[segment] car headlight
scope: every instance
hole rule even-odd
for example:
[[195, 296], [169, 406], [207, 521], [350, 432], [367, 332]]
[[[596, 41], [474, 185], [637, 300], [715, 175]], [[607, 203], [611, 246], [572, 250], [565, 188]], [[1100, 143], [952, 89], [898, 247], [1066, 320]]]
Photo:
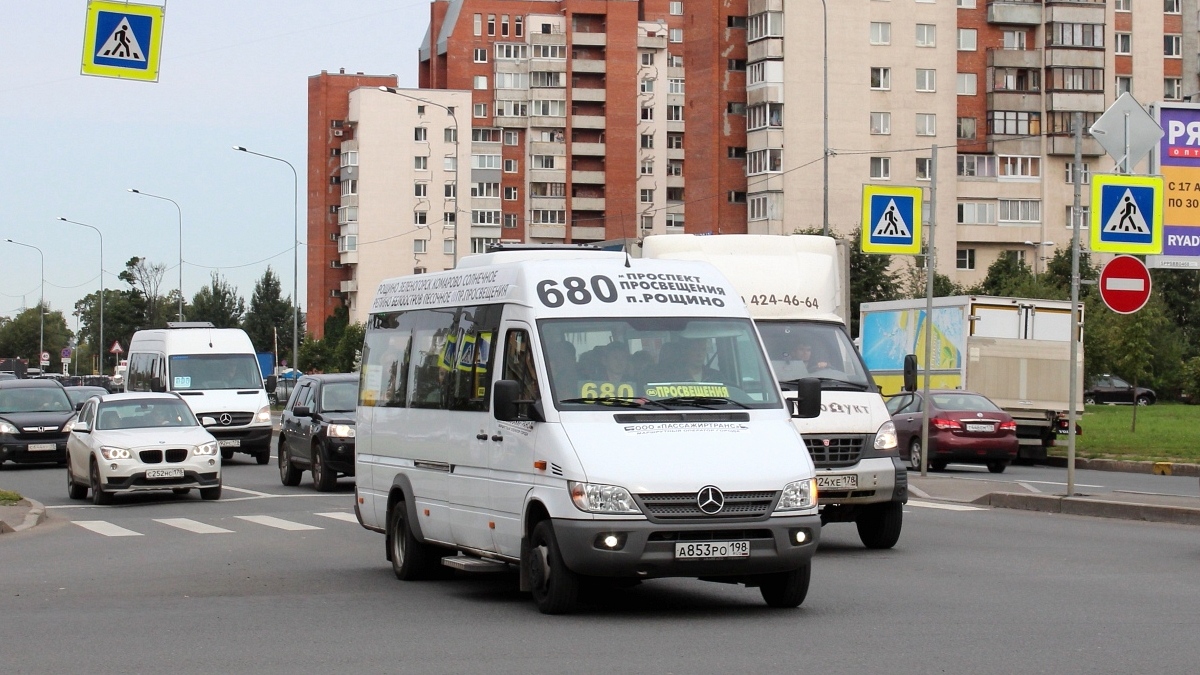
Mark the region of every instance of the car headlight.
[[194, 454], [198, 456], [211, 456], [219, 453], [219, 448], [218, 443], [214, 441], [211, 441], [200, 444], [195, 447]]
[[15, 426], [8, 422], [0, 421], [0, 433], [9, 434], [14, 434], [18, 433], [18, 429]]
[[[77, 419], [73, 418], [67, 422], [62, 428], [62, 432], [66, 433], [70, 433], [73, 429], [74, 424]], [[2, 429], [0, 429], [0, 432], [2, 432]]]
[[815, 478], [789, 482], [783, 489], [776, 511], [789, 511], [809, 509], [816, 505], [817, 499], [817, 488]]
[[335, 424], [328, 427], [328, 435], [332, 437], [345, 438], [355, 438], [355, 426], [344, 424]]
[[881, 425], [876, 434], [874, 444], [875, 450], [893, 450], [897, 448], [898, 442], [895, 426], [892, 420], [888, 420]]
[[132, 457], [130, 450], [123, 448], [105, 446], [100, 448], [100, 453], [103, 458], [107, 460], [128, 459]]
[[255, 422], [260, 423], [271, 423], [271, 412], [269, 406], [264, 406], [255, 414]]
[[617, 513], [622, 514], [641, 513], [628, 490], [618, 486], [584, 483], [569, 481], [568, 484], [571, 497], [576, 507], [585, 512], [600, 513]]

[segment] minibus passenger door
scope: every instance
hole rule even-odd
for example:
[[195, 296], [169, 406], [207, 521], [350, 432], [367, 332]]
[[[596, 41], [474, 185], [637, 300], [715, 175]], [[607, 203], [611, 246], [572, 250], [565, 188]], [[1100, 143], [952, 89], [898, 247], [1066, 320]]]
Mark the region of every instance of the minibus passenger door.
[[[535, 478], [534, 461], [534, 449], [539, 423], [533, 420], [499, 421], [491, 414], [489, 422], [491, 508], [496, 518], [492, 538], [499, 553], [519, 557], [521, 534], [521, 514], [525, 499]], [[539, 377], [545, 370], [540, 349], [536, 348], [528, 323], [507, 320], [502, 326], [503, 344], [503, 366], [499, 371], [500, 379], [516, 382], [518, 386], [518, 401], [540, 401], [544, 378]], [[517, 406], [528, 411], [530, 417], [537, 417], [533, 404]], [[493, 396], [493, 412], [496, 403]]]

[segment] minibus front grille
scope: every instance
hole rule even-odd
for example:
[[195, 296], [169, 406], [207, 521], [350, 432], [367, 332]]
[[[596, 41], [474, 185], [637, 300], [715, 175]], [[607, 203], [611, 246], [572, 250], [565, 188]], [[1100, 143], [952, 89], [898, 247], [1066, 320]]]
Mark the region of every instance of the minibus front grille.
[[719, 541], [765, 539], [769, 540], [774, 538], [770, 530], [766, 529], [724, 529], [720, 530], [691, 530], [669, 531], [657, 531], [650, 533], [647, 540], [652, 542], [661, 541], [671, 542], [678, 541]]
[[681, 423], [749, 422], [749, 414], [745, 412], [728, 412], [706, 413], [686, 412], [684, 413], [630, 413], [614, 414], [614, 420], [619, 423], [628, 424]]
[[768, 516], [778, 496], [778, 492], [770, 491], [724, 493], [724, 501], [722, 509], [714, 514], [708, 514], [701, 510], [695, 493], [655, 493], [635, 495], [635, 499], [648, 518], [653, 521], [736, 519], [754, 519]]
[[[216, 428], [223, 426], [244, 426], [250, 424], [255, 414], [248, 412], [205, 412], [196, 414], [197, 418], [207, 417], [211, 417], [219, 422]], [[228, 422], [225, 421], [225, 415], [228, 415]]]
[[866, 436], [862, 435], [828, 435], [804, 434], [803, 438], [814, 464], [818, 468], [830, 468], [852, 466], [859, 461]]

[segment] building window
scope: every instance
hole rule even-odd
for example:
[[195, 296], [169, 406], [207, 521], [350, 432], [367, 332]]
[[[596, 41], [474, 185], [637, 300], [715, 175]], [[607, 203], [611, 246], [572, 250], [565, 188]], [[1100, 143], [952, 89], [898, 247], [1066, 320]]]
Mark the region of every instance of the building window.
[[747, 109], [747, 130], [751, 130], [772, 127], [778, 128], [783, 126], [782, 121], [783, 103], [765, 103], [753, 105]]
[[654, 189], [640, 189], [640, 203], [653, 203], [654, 199]]
[[418, 171], [428, 171], [428, 157], [418, 156], [414, 158], [414, 169]]
[[976, 118], [970, 117], [957, 117], [956, 138], [962, 140], [976, 140]]
[[668, 187], [666, 197], [667, 201], [672, 201], [679, 202], [684, 200], [684, 187]]
[[1132, 35], [1129, 33], [1114, 33], [1114, 53], [1120, 55], [1130, 55], [1131, 51]]
[[517, 201], [519, 194], [519, 189], [516, 187], [505, 187], [503, 193], [504, 195], [503, 199], [507, 201]]
[[[533, 58], [537, 58], [557, 60], [565, 60], [566, 56], [566, 45], [549, 45], [535, 44], [533, 47]], [[524, 45], [519, 46], [524, 47]]]
[[977, 94], [977, 75], [974, 73], [957, 73], [956, 91], [958, 95], [973, 96]]
[[640, 52], [641, 61], [641, 65], [650, 67], [654, 65], [655, 56], [653, 52]]
[[556, 156], [552, 155], [531, 155], [531, 166], [535, 169], [552, 169], [556, 168]]
[[916, 69], [916, 91], [921, 92], [932, 92], [936, 91], [936, 70], [930, 69]]
[[413, 252], [416, 254], [423, 254], [427, 252], [427, 240], [421, 239], [417, 239], [413, 241]]
[[415, 127], [414, 130], [414, 141], [419, 142], [423, 142], [427, 141], [427, 129], [424, 127]]
[[684, 64], [683, 63], [683, 57], [682, 55], [667, 53], [667, 66], [670, 68], [682, 68]]
[[534, 100], [531, 102], [533, 107], [532, 114], [536, 116], [545, 116], [562, 117], [566, 115], [566, 100]]
[[675, 227], [679, 228], [683, 228], [685, 223], [685, 217], [683, 213], [667, 213], [665, 219], [667, 228], [671, 228]]
[[[504, 43], [495, 44], [497, 60], [525, 60], [528, 56], [528, 45], [519, 43], [508, 44]], [[534, 54], [535, 59], [539, 57], [539, 52], [538, 47], [548, 48], [549, 47], [558, 47], [564, 50], [563, 55], [558, 58], [565, 58], [565, 45], [535, 45]]]
[[683, 176], [683, 160], [668, 160], [666, 172], [668, 176]]
[[957, 207], [957, 223], [963, 225], [991, 225], [996, 223], [996, 204], [992, 202], [958, 202]]
[[476, 198], [498, 198], [500, 195], [500, 184], [497, 182], [477, 182], [471, 184], [471, 197]]
[[[1088, 229], [1090, 225], [1090, 207], [1086, 206], [1081, 206], [1077, 212], [1075, 212], [1078, 223], [1080, 229]], [[1072, 229], [1074, 225], [1072, 215], [1074, 210], [1073, 206], [1067, 206], [1065, 212], [1065, 220], [1067, 229]]]
[[673, 121], [682, 122], [684, 119], [684, 107], [681, 105], [667, 105], [667, 121]]
[[675, 132], [668, 132], [667, 137], [667, 149], [683, 149], [683, 134]]
[[501, 140], [501, 129], [496, 128], [478, 127], [471, 130], [472, 141], [479, 143], [499, 143]]
[[890, 90], [891, 87], [890, 82], [891, 69], [887, 67], [871, 67], [870, 72], [871, 83], [870, 88], [876, 90]]
[[749, 152], [747, 156], [746, 171], [747, 175], [755, 175], [767, 173], [778, 173], [782, 171], [782, 156], [783, 150], [779, 148], [767, 149]]
[[414, 211], [413, 224], [420, 227], [424, 227], [428, 224], [427, 215], [427, 211]]
[[414, 184], [414, 197], [426, 197], [428, 184], [423, 182], [419, 182]]
[[1010, 30], [1003, 32], [1003, 49], [1008, 50], [1027, 50], [1027, 31], [1021, 30]]
[[956, 268], [962, 270], [975, 270], [975, 249], [957, 249]]
[[[1075, 173], [1074, 168], [1076, 165], [1072, 162], [1065, 163], [1065, 182], [1072, 185], [1075, 181]], [[1083, 163], [1079, 165], [1080, 180], [1082, 184], [1090, 184], [1090, 171], [1088, 163]]]
[[654, 219], [653, 215], [642, 215], [640, 218], [640, 228], [642, 232], [649, 232], [653, 230]]
[[1040, 113], [1017, 111], [988, 111], [988, 133], [995, 135], [1040, 135]]
[[870, 112], [871, 134], [878, 135], [885, 135], [890, 134], [890, 112]]
[[747, 21], [747, 42], [753, 42], [765, 38], [783, 36], [784, 17], [782, 12], [762, 12], [749, 17]]
[[[523, 90], [530, 87], [530, 74], [501, 72], [495, 74], [495, 89], [516, 89]], [[560, 82], [548, 77], [552, 74], [535, 70], [533, 74], [535, 81], [533, 86], [562, 86]], [[560, 77], [561, 73], [552, 73], [555, 78]], [[486, 88], [486, 78], [484, 78], [484, 88]], [[546, 81], [552, 79], [552, 84]]]
[[1121, 12], [1128, 12], [1132, 11], [1131, 6], [1133, 0], [1114, 0], [1114, 10]]
[[536, 197], [565, 197], [565, 183], [561, 183], [555, 182], [551, 183], [541, 182], [530, 183], [530, 195]]
[[448, 156], [443, 158], [443, 170], [450, 172], [457, 171], [457, 157], [453, 156]]
[[1003, 223], [1011, 222], [1020, 223], [1041, 223], [1041, 200], [1000, 199], [998, 206], [998, 222]]
[[517, 214], [503, 214], [503, 227], [507, 229], [513, 229], [517, 228], [518, 224], [518, 218]]
[[1176, 101], [1182, 100], [1182, 80], [1179, 78], [1164, 78], [1164, 99]]
[[471, 157], [471, 169], [493, 169], [500, 168], [501, 164], [501, 155], [497, 154], [473, 154]]
[[524, 33], [523, 16], [516, 16], [514, 19], [514, 31], [515, 37], [523, 37]]
[[670, 28], [669, 31], [669, 41], [672, 43], [683, 43], [683, 30], [680, 28]]
[[668, 78], [668, 93], [673, 94], [685, 94], [685, 82], [683, 78]]
[[916, 47], [936, 47], [936, 25], [932, 24], [916, 24]]
[[476, 118], [486, 118], [487, 114], [488, 104], [484, 103], [476, 103], [473, 107], [473, 116]]
[[474, 254], [486, 253], [489, 247], [499, 243], [499, 238], [472, 237], [471, 240], [471, 252]]
[[1002, 155], [997, 157], [998, 167], [998, 177], [1003, 178], [1035, 178], [1040, 176], [1040, 158], [1035, 156], [1008, 156]]
[[768, 197], [764, 195], [753, 196], [748, 198], [748, 220], [764, 220], [768, 218]]
[[640, 163], [640, 173], [643, 175], [652, 175], [654, 172], [654, 164], [653, 160], [642, 160]]
[[508, 37], [510, 33], [509, 30], [509, 15], [502, 15], [501, 20], [501, 37]]
[[992, 178], [996, 177], [996, 158], [990, 155], [970, 154], [960, 154], [957, 158], [957, 175], [960, 177], [979, 177]]
[[746, 69], [746, 59], [727, 59], [727, 70], [734, 72], [744, 72]]
[[889, 45], [891, 41], [891, 24], [887, 22], [870, 22], [870, 44], [875, 45]]
[[500, 225], [501, 219], [501, 212], [498, 210], [476, 209], [472, 211], [472, 225]]
[[683, 15], [683, 2], [680, 0], [672, 0], [669, 4], [669, 11], [670, 15], [680, 16]]
[[474, 48], [474, 63], [487, 63], [488, 50], [485, 48]]
[[524, 117], [528, 116], [528, 107], [529, 103], [525, 101], [497, 100], [495, 110], [496, 117]]
[[444, 198], [449, 199], [456, 199], [457, 191], [455, 182], [448, 182], [444, 184]]
[[921, 136], [936, 136], [936, 114], [918, 113], [916, 116], [916, 135]]
[[340, 253], [353, 252], [357, 250], [357, 235], [346, 235], [338, 238], [338, 252]]
[[443, 215], [442, 223], [444, 227], [452, 229], [456, 226], [456, 212], [452, 211], [444, 212]]
[[870, 179], [885, 180], [890, 179], [890, 157], [870, 157]]
[[650, 149], [654, 148], [654, 134], [640, 134], [640, 147], [643, 149]]
[[1116, 76], [1116, 90], [1115, 94], [1118, 98], [1122, 94], [1131, 92], [1132, 86], [1132, 78], [1129, 76]]
[[741, 146], [729, 146], [727, 149], [727, 157], [730, 159], [740, 159], [744, 160], [746, 157], [746, 148]]
[[967, 9], [972, 9], [976, 8], [976, 0], [957, 0], [956, 5], [958, 8]]
[[413, 275], [417, 275], [424, 274], [427, 272], [427, 268], [423, 267], [414, 267]]
[[932, 173], [932, 158], [916, 158], [915, 163], [915, 172], [917, 180], [930, 180]]
[[506, 130], [503, 134], [503, 143], [507, 146], [517, 146], [519, 143], [519, 132]]
[[1164, 0], [1164, 14], [1181, 14], [1181, 0]]
[[565, 210], [538, 210], [536, 209], [532, 211], [532, 223], [536, 225], [562, 225], [566, 223]]
[[514, 159], [505, 159], [503, 162], [503, 171], [506, 173], [518, 173], [518, 160]]
[[1056, 67], [1047, 69], [1049, 73], [1048, 89], [1053, 90], [1103, 92], [1104, 69], [1096, 68], [1074, 68]]
[[1181, 44], [1182, 36], [1177, 34], [1168, 34], [1163, 36], [1164, 44], [1164, 56], [1171, 58], [1181, 58]]
[[446, 255], [454, 255], [456, 251], [455, 240], [453, 239], [444, 239], [443, 244], [443, 253]]
[[653, 107], [642, 107], [640, 110], [640, 119], [643, 121], [649, 121], [653, 120]]
[[747, 17], [735, 15], [731, 15], [727, 17], [727, 27], [734, 29], [745, 29], [747, 26]]
[[728, 191], [727, 196], [728, 202], [732, 204], [745, 204], [747, 199], [747, 194], [743, 191]]
[[494, 14], [489, 14], [487, 21], [487, 36], [496, 36], [496, 18]]
[[655, 81], [653, 78], [643, 78], [640, 83], [639, 89], [640, 93], [652, 93], [654, 89], [654, 85]]
[[957, 47], [958, 51], [976, 51], [977, 32], [976, 29], [964, 29], [960, 28], [957, 32]]
[[1104, 47], [1104, 24], [1068, 23], [1052, 22], [1047, 25], [1046, 38], [1047, 46], [1058, 47]]

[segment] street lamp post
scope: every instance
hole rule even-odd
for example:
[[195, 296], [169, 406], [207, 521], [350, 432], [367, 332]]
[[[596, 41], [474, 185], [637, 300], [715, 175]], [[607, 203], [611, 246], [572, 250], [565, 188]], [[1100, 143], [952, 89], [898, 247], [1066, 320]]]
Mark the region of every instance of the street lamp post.
[[92, 229], [97, 233], [100, 239], [100, 246], [99, 250], [100, 258], [100, 287], [99, 310], [99, 332], [97, 346], [97, 353], [99, 357], [100, 369], [100, 375], [104, 374], [103, 356], [104, 352], [104, 292], [103, 269], [103, 236], [101, 231], [94, 226], [84, 223], [70, 220], [63, 217], [58, 217], [58, 220], [65, 222], [82, 226]]
[[128, 192], [139, 195], [171, 202], [177, 208], [179, 227], [179, 284], [178, 289], [179, 297], [178, 320], [183, 321], [182, 267], [183, 266], [182, 253], [182, 213], [181, 208], [178, 203], [169, 198], [140, 191], [136, 189], [128, 189]]
[[823, 225], [822, 232], [823, 236], [829, 236], [829, 158], [830, 154], [829, 143], [829, 86], [828, 63], [828, 28], [826, 0], [821, 0], [823, 16]]
[[40, 267], [40, 290], [39, 312], [40, 316], [39, 343], [38, 355], [40, 368], [41, 355], [44, 351], [44, 315], [45, 311], [44, 298], [44, 256], [42, 251], [39, 247], [16, 241], [12, 239], [7, 239], [7, 242], [35, 250], [39, 253]]
[[293, 241], [293, 328], [292, 367], [295, 372], [299, 373], [298, 348], [298, 258], [299, 227], [298, 212], [298, 175], [294, 166], [288, 161], [278, 157], [252, 151], [242, 146], [233, 146], [234, 150], [284, 163], [290, 168], [293, 174], [294, 196], [292, 201], [294, 226]]
[[1036, 242], [1029, 240], [1022, 242], [1027, 246], [1032, 247], [1034, 255], [1033, 267], [1032, 268], [1035, 281], [1039, 273], [1039, 262], [1044, 259], [1042, 255], [1043, 251], [1043, 247], [1053, 246], [1055, 242], [1045, 241], [1040, 241]]

